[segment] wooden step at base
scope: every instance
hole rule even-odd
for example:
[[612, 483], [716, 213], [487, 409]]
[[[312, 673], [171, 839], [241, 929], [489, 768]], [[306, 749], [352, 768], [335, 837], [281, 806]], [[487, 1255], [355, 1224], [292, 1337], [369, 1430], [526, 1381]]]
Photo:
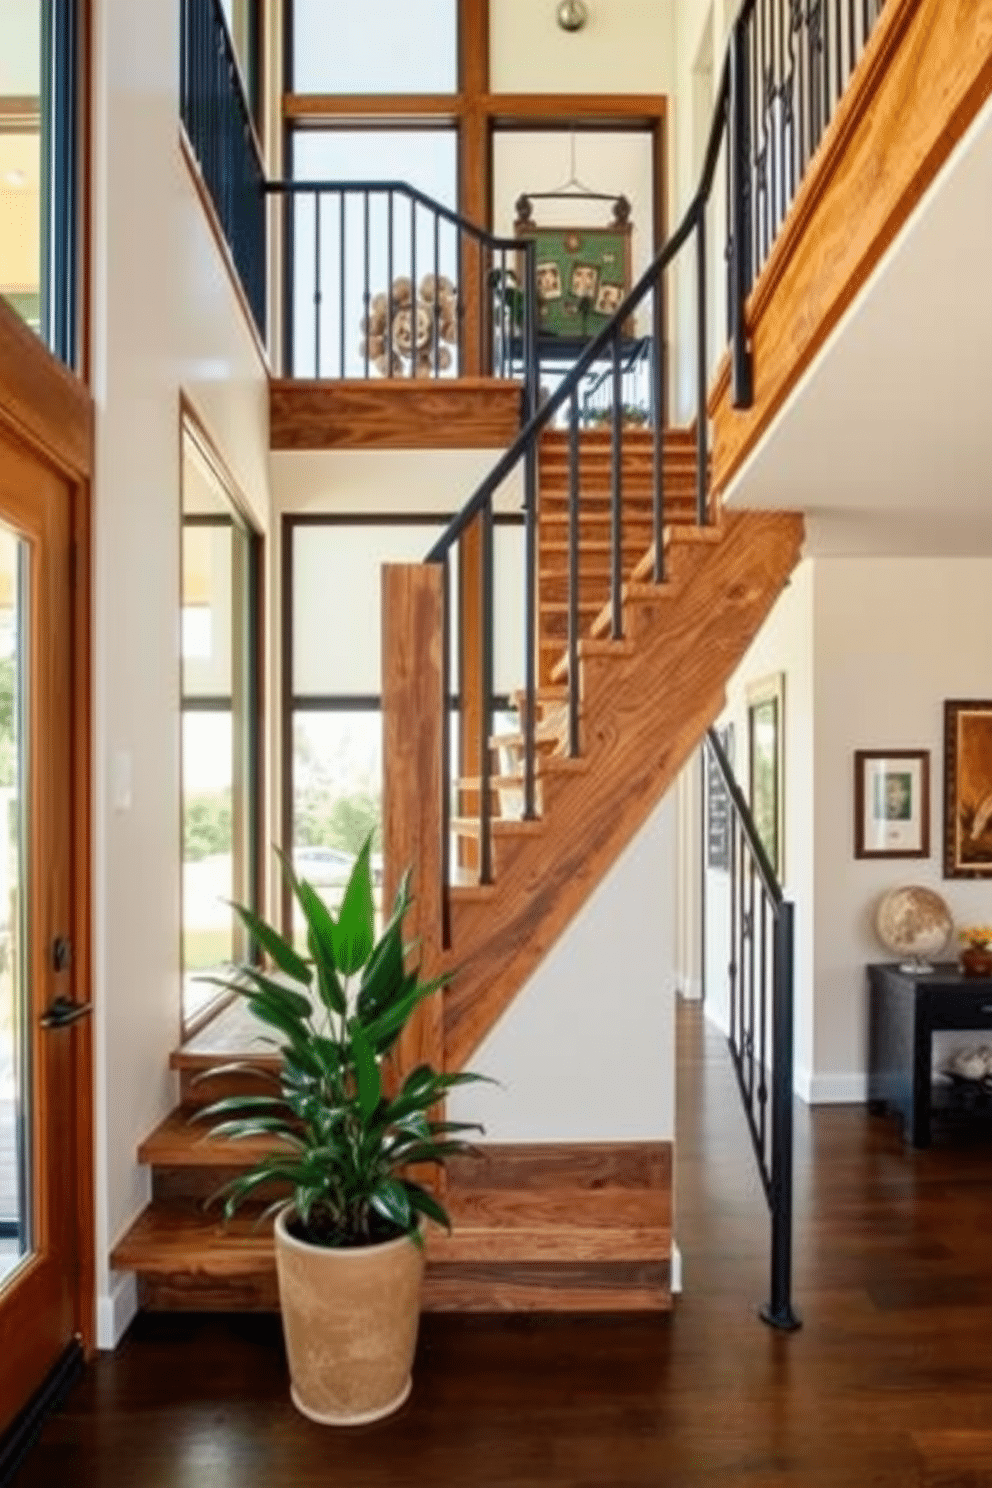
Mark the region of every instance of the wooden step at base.
[[[666, 1310], [670, 1305], [671, 1150], [667, 1143], [529, 1145], [485, 1148], [481, 1159], [459, 1159], [452, 1165], [447, 1200], [454, 1234], [429, 1225], [424, 1303], [426, 1310], [484, 1311], [505, 1310]], [[231, 1221], [193, 1201], [157, 1201], [146, 1209], [113, 1250], [112, 1266], [137, 1273], [144, 1305], [158, 1310], [273, 1310], [278, 1306], [271, 1222], [258, 1226], [259, 1205], [236, 1215]], [[199, 1158], [201, 1144], [187, 1126], [172, 1120], [149, 1139], [149, 1148], [177, 1159], [184, 1140]]]

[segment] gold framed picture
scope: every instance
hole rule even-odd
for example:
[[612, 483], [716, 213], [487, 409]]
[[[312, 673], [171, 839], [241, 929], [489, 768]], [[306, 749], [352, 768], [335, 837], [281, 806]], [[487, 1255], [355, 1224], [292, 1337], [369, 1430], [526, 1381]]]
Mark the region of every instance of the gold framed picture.
[[747, 690], [749, 803], [759, 837], [777, 878], [781, 881], [784, 876], [784, 728], [785, 674], [777, 673], [754, 684]]
[[944, 705], [944, 878], [992, 878], [992, 700], [947, 700]]

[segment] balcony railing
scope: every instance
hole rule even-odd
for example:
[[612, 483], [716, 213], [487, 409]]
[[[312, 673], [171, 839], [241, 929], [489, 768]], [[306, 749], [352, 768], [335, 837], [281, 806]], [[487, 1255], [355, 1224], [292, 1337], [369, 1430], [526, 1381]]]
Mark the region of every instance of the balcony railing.
[[182, 122], [215, 209], [257, 329], [264, 343], [267, 337], [267, 240], [265, 171], [232, 42], [220, 0], [181, 0], [180, 105]]
[[491, 234], [403, 181], [275, 181], [266, 190], [283, 198], [286, 251], [284, 362], [288, 375], [311, 378], [438, 378], [472, 374], [526, 380], [528, 364], [534, 360], [535, 325], [532, 319], [535, 251], [533, 242]]

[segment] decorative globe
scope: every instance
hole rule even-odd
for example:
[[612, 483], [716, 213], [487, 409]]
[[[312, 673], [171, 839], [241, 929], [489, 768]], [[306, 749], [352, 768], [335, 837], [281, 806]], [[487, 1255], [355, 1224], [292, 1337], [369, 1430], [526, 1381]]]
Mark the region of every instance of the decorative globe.
[[949, 942], [953, 927], [952, 919], [946, 903], [934, 890], [919, 886], [906, 886], [889, 891], [880, 901], [876, 911], [875, 926], [879, 939], [888, 951], [897, 956], [911, 958], [899, 966], [901, 970], [918, 974], [932, 971], [932, 965], [928, 964], [938, 958]]

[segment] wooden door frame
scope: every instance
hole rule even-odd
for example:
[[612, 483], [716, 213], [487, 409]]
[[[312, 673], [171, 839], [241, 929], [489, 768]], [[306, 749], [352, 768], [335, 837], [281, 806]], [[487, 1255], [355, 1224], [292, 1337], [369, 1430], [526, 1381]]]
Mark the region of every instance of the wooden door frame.
[[[58, 361], [0, 297], [0, 429], [56, 473], [69, 489], [73, 590], [70, 718], [72, 727], [71, 816], [71, 936], [77, 1001], [93, 1003], [91, 844], [91, 491], [94, 459], [93, 402], [84, 384]], [[76, 1262], [74, 1282], [76, 1327], [87, 1356], [95, 1349], [95, 1258], [93, 1017], [76, 1024], [78, 1090], [75, 1129], [75, 1222]]]

